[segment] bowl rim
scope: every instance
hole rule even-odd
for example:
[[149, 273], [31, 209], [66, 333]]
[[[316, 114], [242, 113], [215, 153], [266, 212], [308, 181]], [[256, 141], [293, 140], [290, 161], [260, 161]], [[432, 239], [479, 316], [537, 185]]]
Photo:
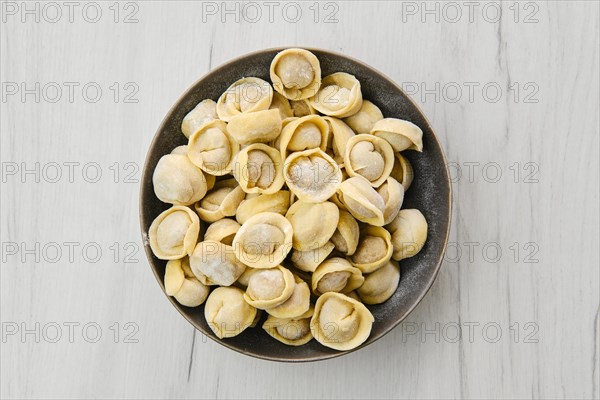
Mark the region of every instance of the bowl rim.
[[[385, 336], [407, 318], [422, 301], [429, 292], [439, 273], [447, 248], [451, 228], [453, 204], [453, 190], [445, 152], [428, 118], [419, 105], [392, 79], [386, 74], [364, 62], [348, 55], [326, 49], [302, 46], [279, 46], [252, 51], [238, 56], [215, 67], [193, 82], [175, 101], [169, 109], [160, 123], [148, 147], [142, 170], [139, 191], [139, 218], [142, 241], [148, 263], [163, 293], [178, 312], [197, 330], [215, 342], [241, 354], [259, 359], [270, 361], [294, 363], [322, 361], [339, 357], [364, 348]], [[151, 155], [149, 150], [154, 147], [160, 134], [164, 129], [167, 122], [178, 106], [202, 81], [215, 74], [221, 69], [236, 63], [243, 59], [264, 53], [279, 52], [291, 48], [299, 48], [314, 52], [320, 52], [347, 59], [367, 69], [384, 78], [406, 97], [422, 116], [432, 134], [432, 138], [439, 147], [448, 181], [448, 203], [449, 207], [446, 233], [442, 250], [434, 270], [424, 289], [417, 299], [408, 309], [405, 313], [376, 336], [370, 338], [364, 343], [354, 349], [323, 355], [292, 359], [270, 356], [265, 356], [240, 349], [222, 340], [214, 338], [180, 309], [173, 297], [166, 294], [162, 285], [162, 280], [152, 262], [153, 255], [148, 244], [147, 234], [144, 230], [143, 218], [145, 213], [143, 201], [144, 184], [148, 177], [148, 165]]]

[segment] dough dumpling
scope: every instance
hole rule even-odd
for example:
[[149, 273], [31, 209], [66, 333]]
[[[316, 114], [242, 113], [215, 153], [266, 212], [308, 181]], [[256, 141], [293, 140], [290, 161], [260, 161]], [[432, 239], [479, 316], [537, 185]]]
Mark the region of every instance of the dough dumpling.
[[389, 143], [382, 139], [369, 134], [361, 134], [351, 137], [348, 141], [346, 145], [344, 157], [344, 167], [349, 176], [352, 177], [359, 175], [368, 180], [373, 187], [379, 187], [389, 176], [394, 164], [394, 152]]
[[281, 190], [272, 194], [263, 194], [250, 198], [247, 196], [245, 200], [241, 202], [236, 211], [236, 220], [241, 224], [247, 221], [252, 216], [262, 212], [275, 212], [284, 216], [290, 205], [290, 192], [285, 190]]
[[327, 122], [329, 126], [328, 153], [331, 154], [338, 164], [343, 164], [346, 146], [350, 138], [356, 135], [351, 128], [342, 120], [332, 117], [322, 117]]
[[207, 183], [203, 172], [190, 161], [187, 155], [175, 154], [167, 154], [162, 157], [157, 164], [153, 174], [153, 185], [156, 196], [163, 202], [178, 205], [189, 205], [198, 201], [203, 198], [207, 191]]
[[296, 48], [292, 48], [281, 51], [277, 54], [272, 61], [270, 68], [270, 77], [276, 91], [280, 93], [288, 99], [295, 100], [306, 99], [315, 95], [319, 88], [321, 83], [321, 70], [319, 61], [316, 56], [307, 50]]
[[270, 315], [263, 325], [263, 329], [271, 336], [277, 340], [287, 345], [294, 346], [300, 346], [309, 342], [313, 337], [310, 328], [310, 320], [315, 308], [311, 306], [304, 314], [294, 318], [280, 318]]
[[352, 215], [358, 220], [362, 222], [377, 226], [384, 226], [384, 217], [385, 203], [383, 199], [365, 178], [364, 179], [361, 175], [346, 179], [340, 186], [338, 192], [338, 199]]
[[292, 248], [292, 224], [284, 217], [280, 214], [272, 212], [264, 212], [255, 215], [245, 221], [235, 236], [232, 243], [238, 259], [246, 265], [253, 268], [271, 268], [276, 266], [282, 262]]
[[315, 271], [312, 275], [312, 289], [315, 294], [319, 296], [327, 292], [333, 292], [348, 293], [360, 287], [363, 283], [364, 279], [360, 270], [352, 266], [346, 259], [339, 257], [333, 257], [323, 262]]
[[190, 111], [184, 118], [181, 125], [181, 129], [186, 138], [188, 138], [201, 126], [205, 123], [219, 118], [216, 111], [216, 102], [211, 99], [205, 99], [198, 103], [195, 108]]
[[279, 151], [265, 144], [252, 144], [241, 150], [237, 157], [233, 173], [239, 183], [241, 188], [247, 193], [256, 193], [273, 194], [279, 191], [285, 183], [282, 170], [283, 164]]
[[319, 297], [316, 302], [314, 313], [310, 322], [310, 326], [312, 334], [317, 341], [325, 346], [336, 350], [345, 351], [353, 349], [365, 342], [370, 335], [374, 318], [370, 311], [361, 303], [343, 294], [335, 292], [327, 292]]
[[274, 140], [280, 134], [282, 126], [282, 121], [280, 115], [279, 110], [275, 109], [270, 109], [254, 112], [240, 114], [232, 118], [227, 126], [228, 132], [236, 141], [242, 145], [254, 143], [267, 143]]
[[190, 208], [183, 206], [174, 206], [159, 214], [152, 223], [148, 232], [150, 246], [155, 256], [160, 259], [165, 260], [169, 260], [180, 259], [187, 255], [191, 255], [198, 239], [200, 228], [200, 221], [198, 217]]
[[361, 237], [357, 249], [350, 259], [352, 265], [360, 270], [364, 273], [370, 273], [375, 271], [385, 265], [392, 257], [393, 247], [390, 233], [382, 227], [372, 226], [365, 226], [361, 232]]
[[188, 144], [188, 156], [191, 162], [207, 173], [212, 175], [221, 176], [231, 172], [233, 161], [239, 150], [239, 144], [228, 132], [226, 123], [219, 120], [214, 120], [204, 124], [190, 136]]
[[363, 284], [357, 291], [362, 301], [367, 304], [381, 304], [390, 298], [394, 293], [398, 286], [400, 278], [400, 268], [397, 262], [393, 261], [388, 261], [385, 265], [374, 272], [365, 276], [365, 280]]
[[235, 82], [222, 94], [218, 100], [216, 109], [218, 115], [221, 120], [228, 122], [234, 117], [243, 113], [250, 113], [269, 109], [273, 96], [273, 89], [269, 83], [259, 78], [253, 77], [246, 77]]
[[384, 201], [385, 205], [384, 212], [384, 224], [389, 224], [395, 219], [402, 205], [404, 197], [404, 188], [398, 181], [391, 177], [388, 177], [387, 179], [377, 190]]
[[341, 170], [338, 165], [331, 157], [321, 150], [317, 148], [293, 153], [286, 158], [283, 169], [283, 175], [289, 188], [297, 197], [300, 201], [318, 203], [325, 201], [335, 194], [342, 181], [342, 175]]
[[196, 307], [202, 304], [208, 296], [210, 289], [199, 281], [191, 272], [189, 265], [189, 260], [187, 256], [181, 259], [168, 261], [166, 266], [164, 279], [165, 291], [167, 295], [172, 296], [181, 304], [188, 307]]
[[360, 109], [362, 105], [362, 96], [360, 83], [353, 75], [342, 72], [338, 72], [323, 78], [320, 89], [311, 100], [311, 105], [318, 111], [323, 114], [339, 118], [344, 118], [356, 114]]
[[239, 278], [247, 267], [236, 259], [233, 248], [222, 243], [210, 240], [206, 240], [197, 244], [193, 253], [190, 259], [190, 266], [195, 276], [205, 285], [211, 285], [230, 286]]
[[370, 133], [375, 123], [383, 119], [383, 115], [380, 109], [373, 103], [364, 99], [360, 110], [355, 114], [344, 119], [344, 122], [358, 134]]
[[284, 302], [276, 307], [269, 308], [265, 311], [270, 315], [279, 318], [295, 318], [307, 312], [310, 306], [310, 298], [311, 294], [307, 283], [297, 276], [293, 276], [296, 284], [291, 296]]
[[325, 152], [329, 135], [329, 126], [323, 117], [316, 115], [309, 115], [304, 117], [294, 119], [289, 121], [282, 130], [278, 143], [282, 158], [285, 159], [290, 153], [295, 152], [319, 148]]
[[411, 122], [395, 118], [385, 118], [375, 123], [370, 133], [376, 136], [384, 139], [389, 142], [395, 152], [398, 152], [406, 150], [415, 150], [421, 153], [423, 148], [422, 138], [423, 132], [419, 127]]
[[414, 178], [414, 172], [412, 166], [406, 157], [399, 153], [395, 153], [395, 161], [390, 176], [396, 179], [399, 183], [403, 185], [405, 192], [408, 190]]
[[286, 214], [286, 217], [290, 222], [293, 229], [293, 248], [297, 250], [304, 251], [315, 249], [324, 246], [329, 240], [333, 234], [337, 226], [339, 219], [339, 210], [336, 205], [330, 202], [314, 203], [307, 203], [300, 200], [292, 205]]
[[324, 245], [315, 249], [303, 251], [295, 250], [292, 251], [291, 260], [295, 267], [303, 271], [312, 273], [329, 255], [333, 250], [335, 246], [330, 240]]
[[218, 338], [222, 339], [237, 336], [252, 324], [255, 318], [257, 312], [256, 308], [248, 304], [244, 299], [244, 292], [238, 288], [232, 287], [219, 287], [212, 291], [207, 299], [204, 311], [205, 318], [209, 326]]
[[216, 183], [214, 188], [210, 191], [207, 194], [202, 200], [195, 204], [195, 209], [201, 219], [207, 222], [214, 222], [228, 216], [234, 216], [237, 208], [246, 195], [235, 179], [227, 179]]
[[393, 259], [399, 261], [413, 256], [420, 252], [424, 245], [427, 239], [427, 234], [428, 224], [422, 213], [416, 209], [402, 209], [398, 214], [396, 218], [386, 227], [392, 235], [391, 239], [393, 246]]
[[204, 241], [210, 241], [208, 240], [219, 242], [230, 246], [235, 235], [241, 226], [239, 223], [232, 219], [227, 218], [223, 218], [223, 219], [216, 221], [209, 225], [204, 235]]
[[271, 308], [279, 306], [288, 300], [292, 295], [296, 285], [294, 275], [287, 269], [279, 265], [278, 267], [267, 269], [262, 269], [251, 275], [248, 284], [244, 297], [247, 303], [257, 308], [265, 310]]
[[336, 251], [348, 256], [353, 255], [358, 245], [360, 234], [359, 226], [358, 223], [350, 213], [344, 210], [340, 210], [338, 225], [330, 240], [334, 244]]
[[313, 114], [319, 114], [312, 106], [308, 99], [303, 100], [290, 100], [290, 105], [292, 109], [294, 117], [302, 117]]
[[288, 99], [276, 92], [274, 92], [272, 102], [269, 109], [276, 109], [279, 111], [280, 117], [282, 121], [295, 115]]

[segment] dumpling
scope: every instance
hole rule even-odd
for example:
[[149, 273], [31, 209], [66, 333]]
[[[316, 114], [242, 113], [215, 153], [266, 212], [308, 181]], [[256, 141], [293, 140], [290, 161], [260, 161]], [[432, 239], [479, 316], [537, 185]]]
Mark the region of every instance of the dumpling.
[[285, 190], [281, 190], [272, 194], [263, 194], [250, 198], [247, 195], [246, 199], [241, 202], [236, 211], [236, 220], [241, 224], [247, 221], [252, 216], [262, 212], [275, 212], [284, 215], [289, 208], [290, 202], [290, 192]]
[[345, 255], [350, 256], [354, 254], [358, 245], [360, 234], [359, 226], [358, 223], [350, 213], [344, 210], [340, 210], [338, 224], [334, 233], [330, 239], [337, 251]]
[[282, 121], [295, 115], [288, 99], [276, 92], [274, 92], [272, 102], [269, 109], [276, 109], [279, 111], [280, 117]]
[[424, 245], [427, 239], [427, 233], [428, 225], [426, 220], [422, 213], [416, 209], [402, 209], [398, 214], [396, 218], [386, 227], [392, 235], [391, 239], [393, 246], [393, 259], [399, 261], [413, 256], [420, 252]]
[[390, 298], [394, 293], [398, 286], [400, 278], [400, 268], [397, 262], [393, 261], [388, 261], [385, 265], [374, 272], [365, 276], [365, 280], [363, 284], [357, 291], [364, 303], [369, 304], [381, 304]]
[[315, 249], [324, 246], [332, 236], [337, 226], [339, 219], [339, 210], [336, 205], [330, 202], [314, 203], [309, 203], [299, 200], [292, 205], [286, 214], [286, 217], [290, 222], [293, 229], [293, 248], [297, 250], [304, 251]]
[[227, 131], [236, 141], [242, 145], [253, 143], [267, 143], [274, 140], [280, 134], [282, 127], [282, 121], [280, 115], [279, 110], [275, 109], [270, 109], [254, 112], [240, 114], [232, 118], [227, 126]]
[[278, 306], [266, 309], [266, 312], [270, 315], [279, 318], [293, 318], [298, 317], [308, 311], [310, 304], [310, 298], [311, 294], [307, 283], [297, 276], [294, 276], [295, 282], [296, 283], [292, 294], [287, 300]]
[[317, 148], [293, 153], [286, 158], [283, 169], [283, 175], [288, 187], [301, 201], [317, 203], [325, 201], [335, 194], [342, 180], [342, 175], [341, 170], [338, 165], [331, 157], [321, 150]]
[[261, 269], [259, 269], [247, 267], [244, 271], [240, 276], [236, 282], [235, 285], [241, 288], [246, 289], [248, 285], [250, 277], [255, 273]]
[[214, 188], [201, 200], [195, 204], [195, 209], [201, 219], [207, 222], [214, 222], [225, 217], [235, 215], [237, 207], [245, 197], [245, 193], [234, 178], [217, 182]]
[[201, 126], [205, 123], [219, 118], [216, 111], [216, 102], [211, 99], [205, 99], [200, 102], [184, 117], [181, 125], [181, 129], [186, 138], [188, 138]]
[[313, 96], [319, 89], [321, 82], [321, 70], [319, 61], [316, 56], [307, 50], [296, 48], [292, 48], [281, 51], [277, 54], [272, 61], [270, 68], [270, 77], [276, 91], [280, 93], [288, 99], [295, 100], [306, 99]]
[[199, 281], [191, 272], [189, 265], [189, 260], [187, 256], [181, 259], [168, 261], [165, 270], [164, 281], [165, 291], [167, 295], [172, 296], [181, 304], [188, 307], [196, 307], [202, 304], [208, 296], [210, 289]]
[[244, 292], [238, 288], [232, 287], [219, 287], [212, 291], [207, 299], [204, 311], [205, 318], [209, 326], [218, 338], [222, 339], [237, 336], [252, 324], [255, 318], [257, 312], [256, 308], [248, 304], [244, 299]]
[[232, 219], [225, 218], [216, 221], [209, 225], [204, 235], [204, 241], [210, 241], [208, 240], [219, 242], [230, 246], [235, 235], [241, 226], [239, 223]]
[[399, 183], [403, 185], [405, 192], [407, 191], [411, 184], [414, 178], [414, 173], [413, 168], [407, 158], [400, 153], [395, 153], [395, 161], [390, 176], [396, 179]]
[[183, 206], [174, 206], [159, 214], [152, 223], [148, 231], [149, 239], [149, 243], [154, 254], [158, 259], [169, 260], [180, 259], [187, 255], [191, 255], [198, 239], [200, 228], [200, 221], [198, 217], [190, 208]]
[[287, 269], [279, 265], [269, 269], [262, 269], [251, 275], [244, 297], [247, 303], [259, 309], [265, 310], [282, 304], [292, 296], [296, 285], [294, 275]]
[[292, 224], [284, 217], [280, 214], [272, 212], [264, 212], [255, 215], [245, 221], [235, 236], [232, 243], [238, 259], [246, 265], [253, 268], [271, 268], [276, 266], [282, 262], [292, 248]]
[[296, 346], [300, 346], [309, 342], [313, 337], [310, 328], [310, 320], [315, 308], [311, 306], [304, 314], [294, 318], [280, 318], [270, 315], [264, 323], [263, 328], [268, 334], [277, 340], [287, 345]]
[[303, 100], [290, 100], [290, 105], [292, 109], [294, 117], [302, 117], [313, 114], [319, 114], [312, 106], [308, 98]]
[[398, 181], [391, 177], [388, 177], [386, 181], [377, 189], [377, 191], [384, 201], [385, 205], [384, 212], [384, 224], [389, 224], [395, 219], [402, 205], [404, 197], [404, 188]]
[[285, 182], [282, 171], [283, 167], [283, 163], [279, 151], [267, 145], [257, 143], [248, 146], [241, 150], [237, 157], [233, 171], [233, 174], [239, 183], [241, 188], [247, 193], [257, 193], [272, 194], [278, 192], [283, 186]]
[[322, 117], [329, 125], [328, 153], [333, 154], [333, 158], [340, 164], [343, 164], [345, 151], [348, 140], [355, 135], [351, 128], [341, 120], [333, 117]]
[[236, 259], [233, 248], [222, 243], [210, 240], [206, 240], [197, 244], [193, 253], [190, 259], [190, 266], [195, 276], [205, 285], [211, 285], [230, 286], [239, 278], [247, 267]]
[[334, 257], [322, 262], [312, 275], [312, 289], [315, 294], [319, 296], [327, 292], [333, 292], [348, 293], [360, 287], [363, 283], [364, 279], [360, 270], [352, 266], [346, 259], [339, 257]]
[[339, 118], [344, 118], [356, 114], [360, 109], [362, 105], [362, 96], [360, 83], [353, 75], [342, 72], [338, 72], [323, 78], [320, 89], [311, 100], [311, 105], [318, 111], [323, 114]]
[[386, 229], [376, 226], [365, 226], [361, 232], [361, 237], [357, 249], [350, 259], [352, 265], [360, 270], [364, 273], [370, 273], [375, 271], [383, 266], [390, 260], [394, 249], [391, 240], [391, 235]]
[[372, 225], [379, 226], [384, 225], [384, 217], [385, 203], [383, 199], [365, 178], [364, 179], [361, 175], [346, 179], [340, 186], [338, 192], [338, 200], [343, 203], [346, 209], [358, 220]]
[[180, 145], [182, 146], [178, 146], [172, 150], [170, 154], [174, 154], [185, 155], [187, 156], [187, 152], [188, 146], [186, 145]]
[[344, 119], [344, 122], [357, 133], [361, 134], [366, 133], [370, 133], [375, 123], [383, 119], [383, 115], [380, 109], [373, 103], [364, 99], [360, 110], [355, 114]]
[[173, 154], [168, 154], [161, 157], [155, 168], [152, 179], [155, 193], [159, 200], [176, 205], [189, 205], [198, 201], [203, 198], [207, 191], [207, 183], [203, 172], [190, 161], [187, 155]]
[[350, 177], [360, 175], [369, 181], [373, 187], [378, 187], [388, 178], [394, 163], [394, 152], [389, 143], [382, 139], [369, 134], [360, 134], [350, 138], [347, 142], [344, 157], [344, 166], [346, 171]]
[[231, 172], [233, 161], [239, 150], [239, 143], [227, 132], [227, 124], [219, 120], [213, 120], [203, 125], [190, 136], [188, 144], [188, 156], [192, 163], [204, 171], [212, 175], [221, 176]]
[[290, 153], [305, 150], [319, 148], [324, 151], [326, 149], [329, 133], [329, 127], [326, 121], [321, 116], [315, 115], [310, 115], [299, 118], [289, 121], [282, 130], [279, 140], [279, 149], [284, 160]]
[[291, 260], [295, 267], [303, 271], [312, 273], [328, 256], [333, 250], [335, 246], [330, 240], [322, 246], [315, 249], [303, 251], [295, 250], [292, 251]]
[[423, 148], [422, 138], [423, 132], [419, 127], [411, 122], [395, 118], [385, 118], [375, 123], [370, 133], [376, 136], [384, 139], [389, 142], [395, 152], [398, 152], [406, 150], [414, 150], [421, 152]]
[[314, 313], [310, 322], [310, 328], [313, 336], [318, 342], [327, 347], [337, 350], [344, 351], [353, 349], [364, 343], [370, 335], [374, 318], [370, 311], [361, 303], [343, 294], [335, 292], [327, 292], [319, 297], [316, 302]]
[[218, 99], [216, 108], [219, 118], [224, 121], [229, 122], [234, 117], [243, 113], [250, 113], [269, 109], [273, 96], [273, 89], [269, 83], [259, 78], [253, 77], [247, 77], [234, 82]]

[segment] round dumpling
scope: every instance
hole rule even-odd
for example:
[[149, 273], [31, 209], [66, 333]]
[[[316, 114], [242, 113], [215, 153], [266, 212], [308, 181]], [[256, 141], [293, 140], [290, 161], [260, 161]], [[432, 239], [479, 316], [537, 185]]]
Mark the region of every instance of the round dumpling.
[[302, 271], [308, 272], [312, 273], [329, 255], [333, 251], [335, 246], [332, 241], [328, 241], [323, 246], [313, 249], [304, 251], [296, 250], [292, 250], [291, 260], [295, 267]]
[[329, 124], [329, 135], [327, 149], [328, 147], [328, 153], [332, 154], [334, 159], [340, 164], [344, 164], [344, 157], [346, 146], [350, 138], [356, 135], [351, 128], [343, 121], [337, 118], [327, 116], [322, 118]]
[[168, 261], [166, 266], [164, 280], [165, 291], [167, 295], [172, 296], [181, 304], [188, 307], [196, 307], [202, 304], [208, 296], [210, 289], [199, 281], [191, 272], [189, 265], [189, 258], [185, 257], [181, 259]]
[[261, 143], [267, 143], [275, 139], [280, 134], [282, 126], [282, 121], [280, 115], [279, 110], [275, 109], [269, 109], [250, 113], [242, 113], [232, 118], [227, 126], [227, 130], [236, 141], [242, 145], [260, 142]]
[[414, 171], [412, 166], [406, 157], [399, 153], [395, 153], [395, 161], [390, 176], [397, 180], [404, 188], [405, 193], [409, 188], [413, 181], [414, 177]]
[[395, 152], [398, 152], [406, 150], [414, 150], [421, 152], [423, 148], [422, 136], [423, 134], [421, 128], [411, 122], [395, 118], [386, 118], [376, 122], [370, 132], [377, 137], [380, 137], [389, 142]]
[[306, 312], [299, 316], [294, 318], [280, 318], [270, 315], [269, 316], [263, 325], [263, 329], [271, 336], [277, 340], [287, 345], [298, 346], [308, 343], [313, 337], [310, 328], [310, 320], [315, 308], [311, 306]]
[[278, 143], [282, 158], [286, 158], [290, 153], [300, 151], [319, 148], [324, 151], [326, 150], [329, 134], [329, 126], [324, 118], [318, 115], [308, 115], [303, 117], [294, 119], [289, 121], [282, 130]]
[[228, 218], [224, 218], [209, 225], [204, 235], [204, 240], [206, 241], [210, 240], [222, 243], [226, 245], [231, 245], [234, 237], [241, 225], [234, 220]]
[[269, 109], [273, 96], [273, 89], [269, 83], [259, 78], [253, 77], [247, 77], [234, 82], [220, 97], [217, 102], [216, 110], [220, 119], [227, 122], [231, 121], [234, 117], [243, 113], [250, 113]]
[[312, 289], [315, 294], [319, 296], [327, 292], [333, 292], [348, 293], [360, 287], [363, 283], [364, 279], [360, 270], [352, 266], [346, 259], [339, 257], [334, 257], [325, 261], [316, 269], [312, 275]]
[[230, 286], [239, 278], [247, 267], [236, 259], [233, 248], [222, 243], [210, 240], [206, 240], [197, 244], [193, 253], [190, 259], [190, 266], [195, 276], [205, 285], [211, 285]]
[[279, 265], [277, 267], [266, 269], [262, 269], [251, 275], [248, 284], [244, 297], [247, 303], [257, 308], [265, 310], [276, 307], [284, 303], [292, 296], [296, 285], [294, 275], [287, 269]]
[[200, 221], [198, 217], [190, 208], [182, 206], [173, 206], [160, 214], [152, 223], [148, 231], [150, 247], [157, 258], [165, 260], [169, 260], [180, 259], [187, 255], [191, 255], [198, 239], [200, 228]]
[[318, 111], [323, 114], [339, 118], [345, 118], [355, 114], [359, 111], [362, 105], [362, 96], [360, 83], [353, 75], [342, 72], [338, 72], [323, 78], [320, 89], [311, 100], [311, 105]]
[[350, 259], [352, 265], [360, 270], [364, 273], [371, 273], [385, 265], [392, 257], [393, 247], [390, 234], [385, 228], [374, 226], [366, 226], [361, 232], [360, 240], [357, 249]]
[[413, 256], [420, 252], [426, 242], [428, 225], [426, 220], [422, 213], [416, 209], [404, 209], [399, 212], [397, 216], [390, 224], [386, 226], [389, 231], [392, 235], [391, 240], [393, 247], [393, 259], [399, 261]]
[[257, 193], [272, 194], [278, 192], [283, 186], [285, 182], [282, 171], [283, 167], [283, 163], [279, 151], [267, 145], [256, 143], [243, 148], [238, 155], [233, 174], [239, 183], [241, 188], [247, 193]]
[[301, 100], [314, 96], [321, 84], [321, 70], [319, 61], [316, 56], [307, 50], [296, 48], [291, 48], [279, 52], [272, 61], [270, 68], [270, 77], [276, 91], [282, 94], [285, 98], [293, 100]]
[[175, 154], [168, 154], [161, 157], [153, 173], [153, 185], [156, 196], [163, 202], [178, 205], [189, 205], [198, 201], [203, 198], [207, 191], [207, 183], [203, 172], [190, 161], [187, 155]]
[[384, 220], [385, 202], [379, 193], [371, 186], [370, 182], [361, 176], [356, 176], [347, 179], [342, 182], [337, 193], [338, 199], [351, 214], [358, 220], [362, 222], [377, 226], [384, 226]]
[[344, 210], [340, 210], [339, 221], [335, 231], [331, 238], [331, 241], [337, 251], [345, 255], [350, 256], [354, 254], [358, 245], [360, 234], [360, 232], [358, 223], [350, 213]]
[[304, 251], [315, 249], [324, 246], [332, 236], [337, 226], [339, 218], [339, 210], [336, 205], [330, 202], [314, 203], [308, 203], [298, 200], [291, 206], [285, 216], [290, 222], [293, 229], [293, 248], [297, 250]]
[[233, 287], [219, 287], [212, 291], [207, 299], [204, 311], [205, 318], [209, 326], [216, 336], [221, 339], [237, 336], [252, 324], [255, 318], [257, 312], [256, 308], [248, 304], [244, 299], [244, 292], [240, 289]]
[[238, 259], [246, 265], [253, 268], [271, 268], [281, 263], [292, 248], [292, 224], [284, 217], [280, 214], [272, 212], [264, 212], [255, 215], [247, 220], [241, 227], [236, 234], [232, 243]]
[[395, 179], [389, 176], [387, 179], [377, 190], [384, 201], [385, 206], [384, 209], [384, 224], [389, 224], [394, 220], [399, 212], [403, 202], [404, 196], [404, 187]]
[[359, 346], [366, 341], [370, 334], [374, 318], [370, 311], [361, 303], [343, 294], [335, 292], [327, 292], [319, 297], [316, 302], [314, 313], [310, 322], [310, 327], [312, 334], [317, 341], [327, 347], [337, 350], [344, 351], [353, 349]]
[[365, 276], [365, 280], [362, 286], [357, 291], [364, 303], [369, 304], [379, 304], [384, 302], [390, 298], [396, 290], [398, 286], [400, 278], [400, 268], [397, 262], [393, 261], [388, 261], [385, 265], [374, 272]]
[[310, 304], [310, 290], [307, 283], [297, 276], [294, 276], [295, 282], [294, 290], [289, 298], [284, 302], [278, 306], [266, 309], [266, 312], [270, 315], [279, 318], [293, 318], [298, 317], [308, 311]]
[[195, 204], [195, 209], [201, 219], [207, 222], [214, 222], [228, 216], [234, 216], [239, 205], [243, 200], [246, 195], [235, 179], [226, 179], [228, 180], [219, 181], [212, 190], [208, 192], [206, 196], [202, 200]]
[[286, 158], [283, 173], [286, 182], [290, 190], [297, 196], [299, 200], [306, 202], [319, 203], [325, 201], [335, 194], [342, 180], [342, 175], [341, 170], [338, 165], [331, 157], [321, 150], [317, 148], [293, 153]]
[[188, 144], [188, 156], [192, 163], [209, 174], [220, 176], [230, 173], [232, 168], [233, 161], [239, 150], [239, 144], [228, 132], [226, 123], [219, 120], [213, 120], [203, 125], [190, 136]]
[[362, 134], [351, 137], [346, 144], [344, 159], [344, 167], [349, 176], [352, 177], [359, 175], [368, 180], [373, 187], [379, 187], [389, 176], [394, 164], [394, 153], [392, 148], [389, 143], [384, 140], [369, 134]]
[[190, 111], [184, 118], [181, 125], [181, 129], [186, 138], [188, 138], [200, 127], [205, 123], [217, 119], [216, 104], [212, 99], [205, 99], [198, 103], [195, 108]]
[[288, 99], [276, 92], [274, 92], [272, 102], [269, 109], [276, 109], [279, 111], [280, 117], [282, 121], [295, 115]]
[[263, 194], [253, 197], [247, 196], [245, 200], [241, 202], [236, 211], [236, 220], [241, 224], [247, 221], [252, 216], [262, 212], [274, 212], [285, 215], [290, 205], [290, 191], [282, 190], [272, 194]]
[[373, 103], [364, 99], [360, 110], [355, 114], [344, 119], [344, 122], [357, 133], [361, 134], [366, 133], [370, 133], [375, 123], [383, 119], [383, 115], [380, 109]]

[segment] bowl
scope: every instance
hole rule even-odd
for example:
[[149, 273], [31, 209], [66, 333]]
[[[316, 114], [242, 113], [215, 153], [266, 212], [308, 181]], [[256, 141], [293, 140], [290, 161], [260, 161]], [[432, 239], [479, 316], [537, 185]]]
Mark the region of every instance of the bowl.
[[[341, 54], [320, 49], [306, 48], [319, 58], [323, 77], [340, 70], [354, 75], [361, 83], [363, 98], [372, 101], [380, 108], [384, 116], [404, 119], [413, 122], [423, 130], [423, 153], [408, 151], [403, 152], [414, 167], [415, 178], [404, 199], [403, 208], [419, 208], [428, 222], [428, 238], [422, 250], [416, 256], [400, 261], [401, 277], [398, 289], [390, 299], [382, 304], [368, 306], [375, 319], [370, 336], [367, 341], [353, 351], [363, 348], [382, 337], [403, 321], [424, 297], [432, 285], [439, 271], [448, 240], [451, 216], [451, 187], [447, 164], [443, 151], [429, 123], [417, 105], [390, 79], [380, 72], [362, 62]], [[159, 159], [174, 148], [188, 142], [180, 128], [183, 117], [200, 101], [207, 98], [215, 100], [234, 82], [243, 77], [256, 76], [270, 82], [269, 67], [274, 56], [285, 48], [273, 48], [244, 55], [214, 69], [196, 82], [180, 97], [169, 111], [160, 125], [149, 148], [143, 170], [140, 192], [140, 218], [143, 241], [150, 267], [164, 293], [164, 277], [166, 261], [154, 257], [147, 240], [149, 228], [155, 217], [171, 206], [162, 202], [155, 196], [152, 183], [152, 176]], [[337, 351], [323, 346], [315, 340], [298, 347], [287, 346], [275, 340], [261, 328], [265, 315], [256, 327], [248, 329], [234, 338], [218, 339], [204, 319], [204, 305], [192, 309], [181, 305], [171, 297], [166, 296], [175, 308], [199, 331], [222, 345], [246, 355], [268, 360], [294, 362], [323, 360], [347, 354], [351, 351]]]

